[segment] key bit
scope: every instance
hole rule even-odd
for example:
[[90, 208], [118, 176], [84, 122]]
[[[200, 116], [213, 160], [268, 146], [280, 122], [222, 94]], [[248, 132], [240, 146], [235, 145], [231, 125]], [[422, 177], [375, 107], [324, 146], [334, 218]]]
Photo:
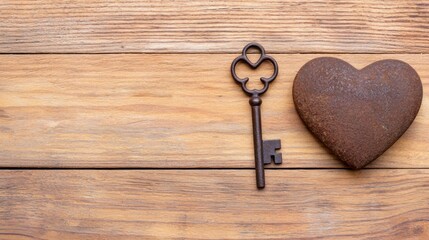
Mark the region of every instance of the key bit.
[[[259, 43], [250, 43], [244, 47], [241, 55], [234, 60], [231, 65], [231, 73], [233, 78], [241, 87], [244, 92], [251, 97], [249, 103], [251, 106], [252, 114], [253, 134], [255, 165], [257, 187], [261, 189], [265, 187], [264, 164], [270, 164], [273, 160], [277, 165], [282, 162], [282, 154], [275, 151], [281, 149], [281, 144], [280, 140], [271, 140], [263, 141], [262, 138], [261, 113], [260, 106], [262, 103], [260, 96], [264, 94], [268, 89], [269, 85], [278, 75], [278, 63], [270, 56], [265, 54], [264, 48]], [[249, 65], [253, 69], [255, 69], [261, 65], [264, 61], [268, 61], [272, 63], [274, 70], [273, 74], [269, 78], [261, 77], [260, 79], [263, 84], [262, 89], [248, 89], [246, 85], [249, 81], [249, 77], [243, 78], [239, 78], [237, 75], [235, 70], [236, 66], [239, 62], [243, 62]], [[247, 56], [247, 51], [251, 48], [257, 48], [260, 52], [260, 57], [255, 63], [251, 62]]]
[[270, 164], [273, 160], [275, 164], [281, 164], [282, 162], [282, 153], [277, 153], [276, 151], [280, 149], [281, 149], [281, 141], [277, 139], [278, 140], [264, 140], [263, 143], [263, 151], [264, 155], [263, 156], [264, 160], [264, 164]]

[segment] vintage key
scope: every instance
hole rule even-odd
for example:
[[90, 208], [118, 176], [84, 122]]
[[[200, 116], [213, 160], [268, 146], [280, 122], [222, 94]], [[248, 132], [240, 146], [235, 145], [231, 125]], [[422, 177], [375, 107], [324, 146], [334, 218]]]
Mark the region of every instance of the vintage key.
[[[264, 164], [270, 164], [273, 160], [275, 164], [282, 164], [282, 154], [275, 151], [281, 148], [281, 140], [262, 140], [261, 112], [260, 107], [262, 103], [260, 96], [268, 90], [269, 84], [278, 76], [278, 63], [270, 56], [265, 54], [264, 48], [259, 43], [250, 43], [243, 48], [242, 55], [236, 58], [231, 65], [231, 74], [234, 79], [242, 88], [245, 93], [250, 96], [249, 102], [251, 106], [252, 112], [253, 133], [254, 151], [255, 160], [256, 180], [258, 188], [264, 188], [265, 186]], [[268, 78], [262, 77], [260, 79], [264, 86], [260, 89], [255, 89], [249, 90], [246, 85], [250, 78], [239, 78], [236, 73], [235, 69], [237, 64], [241, 62], [247, 63], [252, 69], [256, 69], [263, 61], [268, 61], [273, 64], [274, 70], [272, 76]], [[250, 61], [247, 56], [247, 51], [251, 48], [255, 48], [259, 49], [261, 55], [256, 64]]]

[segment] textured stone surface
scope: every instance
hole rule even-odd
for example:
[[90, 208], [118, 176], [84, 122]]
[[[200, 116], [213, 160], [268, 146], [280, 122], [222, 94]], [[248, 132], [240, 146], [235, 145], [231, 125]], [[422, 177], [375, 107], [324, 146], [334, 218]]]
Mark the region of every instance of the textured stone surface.
[[371, 64], [362, 69], [358, 70], [346, 62], [335, 58], [322, 57], [314, 59], [305, 64], [298, 72], [294, 81], [293, 92], [294, 102], [299, 115], [310, 131], [340, 159], [353, 168], [359, 169], [373, 161], [391, 146], [410, 126], [417, 114], [421, 104], [423, 92], [420, 78], [414, 69], [406, 63], [396, 60], [382, 60]]

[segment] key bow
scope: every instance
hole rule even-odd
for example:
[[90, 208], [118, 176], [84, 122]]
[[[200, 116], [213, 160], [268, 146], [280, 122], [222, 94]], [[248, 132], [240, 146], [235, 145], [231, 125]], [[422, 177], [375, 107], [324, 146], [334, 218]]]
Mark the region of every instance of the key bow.
[[[242, 51], [242, 55], [235, 58], [231, 65], [231, 73], [233, 77], [237, 84], [240, 84], [244, 92], [251, 96], [259, 96], [265, 93], [268, 89], [270, 83], [277, 77], [278, 73], [278, 65], [275, 59], [270, 56], [265, 54], [265, 50], [262, 45], [254, 42], [248, 44], [244, 47]], [[264, 61], [268, 61], [272, 63], [274, 68], [273, 74], [269, 78], [263, 77], [259, 78], [264, 85], [262, 89], [251, 89], [253, 90], [248, 89], [246, 85], [249, 80], [249, 77], [242, 78], [238, 77], [235, 70], [236, 66], [239, 62], [244, 62], [248, 64], [252, 69], [258, 68]], [[254, 64], [247, 56], [247, 51], [251, 48], [255, 48], [259, 49], [260, 53], [260, 57]]]

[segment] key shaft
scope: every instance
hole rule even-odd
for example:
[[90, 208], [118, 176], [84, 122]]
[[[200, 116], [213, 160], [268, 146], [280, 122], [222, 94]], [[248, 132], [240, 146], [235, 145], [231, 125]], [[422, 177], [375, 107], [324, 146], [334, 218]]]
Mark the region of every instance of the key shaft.
[[251, 104], [252, 112], [253, 135], [254, 149], [255, 166], [257, 186], [259, 188], [264, 188], [265, 186], [264, 161], [263, 156], [264, 156], [263, 151], [262, 129], [261, 118], [261, 114], [260, 105], [263, 103], [260, 97], [254, 94], [249, 101], [250, 106]]

